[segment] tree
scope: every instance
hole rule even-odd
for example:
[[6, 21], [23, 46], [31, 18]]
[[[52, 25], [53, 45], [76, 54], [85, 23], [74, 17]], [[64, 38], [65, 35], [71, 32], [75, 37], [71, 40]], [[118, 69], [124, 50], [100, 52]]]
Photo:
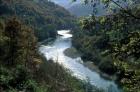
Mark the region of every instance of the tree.
[[19, 35], [19, 30], [21, 30], [21, 25], [19, 21], [17, 21], [14, 17], [14, 19], [9, 21], [6, 26], [5, 29], [5, 34], [8, 38], [9, 36], [10, 41], [9, 39], [9, 53], [8, 54], [10, 55], [7, 55], [8, 57], [7, 56], [8, 60], [8, 64], [14, 64], [15, 58], [16, 58], [17, 48], [17, 41], [18, 43], [17, 39], [18, 40], [17, 36]]
[[8, 54], [6, 60], [7, 60], [9, 65], [21, 64], [25, 64], [25, 66], [27, 62], [31, 62], [33, 61], [33, 57], [36, 52], [35, 50], [36, 48], [36, 38], [35, 38], [33, 30], [30, 28], [29, 28], [21, 23], [17, 18], [12, 18], [11, 21], [10, 19], [6, 25], [4, 33], [5, 33], [5, 34], [9, 39], [9, 50], [8, 48], [9, 52], [6, 54]]

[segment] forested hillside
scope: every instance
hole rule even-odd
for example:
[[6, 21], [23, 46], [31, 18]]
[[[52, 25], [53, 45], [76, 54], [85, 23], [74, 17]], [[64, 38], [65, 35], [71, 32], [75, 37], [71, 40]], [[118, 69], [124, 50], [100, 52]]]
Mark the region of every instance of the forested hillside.
[[48, 38], [55, 38], [56, 32], [57, 29], [64, 28], [75, 28], [75, 22], [74, 17], [69, 14], [65, 9], [59, 6], [45, 0], [0, 0], [0, 92], [84, 92], [84, 87], [85, 85], [80, 81], [70, 75], [67, 70], [66, 70], [58, 64], [57, 63], [53, 63], [53, 61], [47, 61], [45, 57], [38, 52], [38, 40], [41, 41]]
[[[88, 0], [84, 0], [84, 4], [91, 5], [93, 10], [90, 16], [80, 18], [79, 23], [77, 23], [77, 19], [73, 16], [65, 9], [59, 5], [55, 4], [49, 0], [0, 0], [0, 92], [140, 92], [140, 4], [139, 0], [122, 0], [96, 0], [94, 1], [101, 1], [104, 5], [104, 9], [109, 9], [113, 13], [106, 14], [100, 10], [100, 9], [96, 11], [96, 6], [101, 4], [99, 3], [93, 2], [94, 0]], [[101, 16], [96, 16], [96, 12], [100, 11], [104, 14]], [[45, 42], [45, 44], [38, 44], [45, 39], [49, 42]], [[113, 3], [118, 7], [111, 7], [109, 3]], [[81, 11], [77, 10], [73, 11], [81, 15]], [[58, 31], [59, 37], [56, 31], [60, 29], [62, 31]], [[48, 39], [55, 39], [52, 41], [48, 41]], [[84, 7], [81, 5], [80, 9]], [[65, 1], [61, 1], [62, 4]], [[73, 6], [76, 8], [79, 6]]]
[[56, 34], [56, 30], [62, 29], [74, 29], [76, 27], [75, 24], [75, 20], [74, 16], [70, 16], [72, 15], [62, 7], [55, 4], [46, 0], [0, 0], [0, 12], [1, 18], [8, 18], [13, 15], [17, 17], [26, 23], [26, 24], [36, 30], [34, 31], [39, 40], [40, 41], [52, 37], [50, 38], [55, 38]]
[[46, 59], [42, 56], [40, 56], [37, 50], [37, 42], [36, 38], [33, 33], [33, 30], [29, 27], [25, 25], [20, 21], [16, 18], [11, 18], [6, 22], [2, 19], [0, 19], [0, 92], [17, 92], [21, 91], [26, 92], [84, 92], [84, 85], [79, 81], [66, 72], [66, 70], [58, 64], [57, 63], [53, 63], [53, 61], [46, 61]]
[[98, 66], [98, 67], [101, 71], [106, 73], [111, 76], [113, 75], [117, 76], [116, 82], [117, 81], [123, 87], [123, 91], [126, 92], [139, 92], [140, 90], [140, 86], [139, 88], [140, 82], [140, 32], [140, 21], [138, 17], [140, 16], [140, 9], [139, 4], [127, 11], [131, 11], [131, 13], [126, 13], [127, 9], [126, 11], [121, 11], [112, 15], [102, 16], [101, 17], [91, 16], [84, 19], [81, 19], [80, 23], [81, 25], [81, 31], [73, 31], [74, 36], [73, 39], [73, 44], [82, 54], [82, 58], [85, 62], [89, 61]]

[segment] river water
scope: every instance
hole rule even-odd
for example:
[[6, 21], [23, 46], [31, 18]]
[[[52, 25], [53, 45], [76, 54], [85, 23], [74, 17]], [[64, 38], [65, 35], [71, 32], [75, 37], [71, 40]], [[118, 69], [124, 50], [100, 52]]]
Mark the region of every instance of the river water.
[[41, 45], [39, 49], [40, 52], [49, 60], [49, 59], [53, 59], [54, 61], [59, 63], [60, 64], [64, 67], [71, 71], [72, 75], [78, 78], [78, 79], [87, 80], [88, 77], [89, 82], [93, 85], [97, 87], [105, 90], [105, 92], [120, 92], [120, 90], [115, 82], [113, 81], [102, 78], [97, 72], [93, 71], [86, 67], [80, 62], [82, 62], [81, 57], [78, 57], [74, 59], [66, 56], [64, 53], [64, 52], [66, 49], [71, 47], [72, 45], [71, 41], [72, 35], [72, 34], [68, 33], [71, 31], [69, 30], [62, 30], [58, 31], [59, 36], [57, 38], [52, 44], [46, 45]]

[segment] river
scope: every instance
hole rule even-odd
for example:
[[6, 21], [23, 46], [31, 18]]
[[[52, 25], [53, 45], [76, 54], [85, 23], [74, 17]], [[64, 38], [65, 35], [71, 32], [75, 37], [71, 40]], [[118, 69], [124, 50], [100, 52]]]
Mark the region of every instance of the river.
[[87, 80], [88, 77], [89, 82], [93, 85], [97, 87], [105, 90], [105, 92], [121, 92], [119, 88], [118, 87], [118, 86], [114, 81], [105, 79], [106, 78], [103, 78], [96, 72], [92, 70], [91, 70], [83, 65], [81, 62], [84, 62], [81, 59], [81, 57], [78, 57], [74, 59], [66, 56], [64, 53], [64, 52], [66, 49], [71, 47], [72, 45], [71, 41], [72, 35], [72, 34], [68, 33], [71, 31], [69, 30], [60, 30], [59, 32], [58, 30], [58, 35], [59, 35], [56, 40], [52, 43], [48, 45], [41, 45], [39, 49], [40, 52], [49, 60], [49, 59], [53, 59], [56, 63], [57, 62], [67, 69], [71, 71], [72, 75], [78, 78], [78, 79]]

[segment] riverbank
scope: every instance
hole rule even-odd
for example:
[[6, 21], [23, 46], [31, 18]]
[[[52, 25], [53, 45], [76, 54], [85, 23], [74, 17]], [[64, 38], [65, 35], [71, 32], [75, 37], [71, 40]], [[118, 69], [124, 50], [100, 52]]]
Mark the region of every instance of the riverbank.
[[84, 61], [83, 65], [89, 68], [90, 70], [95, 71], [100, 74], [100, 76], [106, 79], [110, 80], [114, 80], [115, 81], [117, 77], [114, 75], [109, 75], [101, 71], [98, 67], [98, 66], [93, 63], [94, 62], [88, 61]]
[[[94, 62], [88, 61], [83, 61], [82, 63], [83, 65], [91, 70], [96, 72], [100, 74], [100, 76], [106, 79], [110, 80], [114, 80], [115, 81], [117, 77], [114, 75], [109, 75], [101, 71], [98, 66], [93, 63]], [[81, 54], [75, 49], [77, 48], [72, 47], [71, 48], [67, 48], [64, 52], [65, 55], [71, 58], [76, 58], [81, 56]]]
[[[41, 45], [41, 48], [40, 46], [39, 51], [43, 54], [44, 54], [48, 61], [49, 59], [54, 60], [54, 62], [56, 62], [63, 66], [63, 67], [69, 71], [70, 71], [71, 75], [78, 79], [85, 81], [88, 81], [89, 84], [96, 87], [97, 88], [102, 89], [106, 92], [108, 92], [108, 90], [111, 90], [111, 92], [120, 92], [120, 88], [119, 90], [117, 83], [116, 85], [115, 81], [106, 79], [102, 77], [101, 77], [99, 73], [95, 71], [93, 71], [85, 66], [82, 61], [80, 55], [79, 57], [79, 53], [78, 56], [76, 58], [72, 58], [65, 55], [64, 52], [69, 49], [69, 50], [68, 53], [70, 50], [70, 52], [75, 52], [75, 54], [71, 53], [70, 55], [73, 55], [75, 57], [77, 55], [77, 51], [74, 50], [74, 49], [71, 51], [71, 49], [68, 48], [72, 48], [71, 37], [70, 37], [68, 32], [67, 34], [67, 30], [63, 30], [61, 31], [66, 31], [66, 32], [62, 32], [63, 34], [62, 36], [58, 36], [56, 40], [51, 44], [45, 45]], [[96, 91], [99, 92], [103, 92], [101, 91]]]
[[[47, 60], [44, 54], [42, 53], [40, 53], [41, 56], [43, 61], [41, 65], [40, 66], [40, 71], [41, 74], [39, 74], [38, 75], [38, 76], [42, 76], [43, 78], [45, 81], [46, 76], [47, 78], [48, 79], [53, 81], [51, 82], [50, 80], [48, 83], [49, 87], [52, 87], [54, 88], [53, 89], [55, 89], [55, 85], [58, 85], [57, 87], [59, 87], [58, 89], [60, 90], [57, 92], [85, 92], [89, 91], [88, 92], [92, 90], [95, 92], [106, 92], [101, 88], [99, 88], [94, 85], [91, 85], [88, 79], [87, 80], [83, 80], [78, 78], [74, 76], [73, 75], [71, 71], [63, 66], [62, 64], [59, 64], [59, 62], [56, 62], [52, 60]], [[53, 82], [56, 81], [57, 81], [56, 83], [51, 83]], [[44, 76], [45, 74], [46, 75], [45, 79]], [[58, 90], [56, 89], [54, 92], [55, 92]], [[50, 92], [51, 89], [49, 89], [49, 92]], [[53, 84], [55, 84], [54, 87]], [[42, 75], [40, 75], [43, 74], [43, 76]]]

